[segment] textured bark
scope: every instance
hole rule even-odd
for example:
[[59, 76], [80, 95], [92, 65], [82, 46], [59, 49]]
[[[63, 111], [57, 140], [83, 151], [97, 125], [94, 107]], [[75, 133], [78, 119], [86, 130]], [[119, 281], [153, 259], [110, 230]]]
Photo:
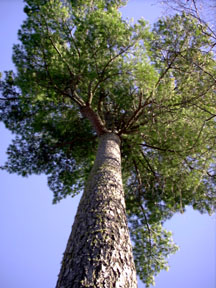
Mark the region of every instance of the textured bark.
[[99, 146], [94, 166], [92, 170], [84, 192], [79, 205], [62, 263], [62, 266], [56, 288], [104, 287], [109, 288], [115, 287], [122, 288], [136, 288], [137, 284], [136, 275], [128, 229], [125, 208], [125, 204], [121, 173], [120, 141], [118, 136], [112, 133], [108, 133], [99, 137]]

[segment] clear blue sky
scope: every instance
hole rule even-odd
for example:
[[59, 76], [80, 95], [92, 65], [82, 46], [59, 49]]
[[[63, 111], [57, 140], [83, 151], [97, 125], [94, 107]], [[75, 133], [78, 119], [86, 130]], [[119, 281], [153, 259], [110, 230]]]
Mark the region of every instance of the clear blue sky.
[[[0, 171], [1, 190], [0, 215], [0, 288], [54, 288], [59, 270], [62, 257], [71, 228], [79, 199], [79, 195], [76, 199], [69, 198], [56, 205], [52, 205], [52, 192], [48, 189], [45, 176], [32, 176], [28, 178], [23, 178]], [[216, 216], [211, 217], [194, 212], [189, 208], [185, 214], [175, 216], [165, 225], [174, 232], [174, 238], [181, 248], [179, 252], [170, 258], [170, 272], [162, 272], [156, 279], [156, 288], [216, 288], [216, 275]], [[14, 68], [11, 61], [12, 44], [17, 42], [17, 31], [25, 16], [23, 12], [23, 5], [22, 0], [0, 0], [0, 72]], [[124, 16], [138, 18], [142, 16], [149, 21], [155, 21], [161, 12], [157, 6], [152, 6], [148, 0], [130, 0], [128, 6], [122, 10]], [[6, 159], [6, 149], [13, 136], [0, 123], [0, 166]], [[143, 284], [139, 282], [139, 288], [145, 288]]]

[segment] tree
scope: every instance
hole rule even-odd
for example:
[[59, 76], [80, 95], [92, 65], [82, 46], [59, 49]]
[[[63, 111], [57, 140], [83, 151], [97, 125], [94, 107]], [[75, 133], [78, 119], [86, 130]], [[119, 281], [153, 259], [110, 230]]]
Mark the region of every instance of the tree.
[[[215, 141], [214, 136], [215, 99], [215, 65], [214, 56], [208, 48], [212, 45], [211, 38], [201, 30], [196, 21], [185, 15], [176, 16], [160, 20], [151, 32], [143, 19], [136, 25], [128, 23], [121, 18], [118, 9], [123, 1], [61, 1], [28, 1], [25, 10], [28, 16], [19, 33], [20, 45], [14, 45], [14, 60], [18, 73], [8, 72], [1, 84], [2, 95], [1, 102], [1, 119], [9, 129], [18, 135], [8, 150], [9, 159], [4, 168], [11, 172], [15, 172], [24, 176], [34, 173], [44, 173], [48, 175], [48, 182], [54, 193], [54, 203], [69, 195], [74, 195], [82, 190], [85, 184], [85, 189], [64, 257], [57, 287], [98, 287], [103, 286], [136, 287], [135, 271], [130, 246], [124, 203], [126, 199], [127, 214], [131, 236], [134, 244], [134, 257], [138, 274], [146, 284], [152, 283], [154, 274], [167, 267], [165, 257], [176, 250], [169, 233], [161, 227], [163, 222], [178, 211], [183, 212], [187, 204], [202, 212], [211, 212], [215, 209], [214, 176]], [[121, 148], [123, 178], [125, 197], [122, 186], [119, 148]], [[99, 146], [95, 160], [97, 141]]]
[[167, 9], [168, 7], [167, 12], [169, 12], [173, 13], [173, 11], [176, 13], [185, 13], [189, 16], [195, 19], [200, 26], [202, 33], [206, 34], [206, 32], [210, 38], [211, 36], [213, 45], [212, 49], [214, 49], [216, 39], [215, 20], [215, 14], [216, 4], [215, 0], [209, 0], [208, 2], [201, 0], [174, 0], [170, 1], [166, 0], [163, 0], [162, 3]]

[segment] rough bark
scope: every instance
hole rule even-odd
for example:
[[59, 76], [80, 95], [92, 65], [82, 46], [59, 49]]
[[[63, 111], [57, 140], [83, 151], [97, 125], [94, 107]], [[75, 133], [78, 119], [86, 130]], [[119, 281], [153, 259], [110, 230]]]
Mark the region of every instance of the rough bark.
[[136, 272], [133, 258], [126, 217], [124, 194], [122, 183], [121, 171], [120, 140], [118, 136], [112, 133], [107, 133], [99, 137], [99, 145], [95, 162], [79, 205], [62, 263], [62, 266], [56, 288], [104, 287], [109, 288], [115, 287], [122, 288], [137, 288]]

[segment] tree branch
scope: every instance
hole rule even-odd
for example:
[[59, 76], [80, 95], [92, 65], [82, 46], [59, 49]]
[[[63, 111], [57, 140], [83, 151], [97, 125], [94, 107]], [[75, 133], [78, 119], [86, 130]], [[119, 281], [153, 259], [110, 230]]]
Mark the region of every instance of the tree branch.
[[99, 136], [105, 133], [109, 132], [104, 125], [104, 124], [101, 119], [99, 115], [95, 113], [91, 107], [89, 106], [82, 106], [80, 109], [81, 114], [89, 120], [96, 132], [98, 136]]

